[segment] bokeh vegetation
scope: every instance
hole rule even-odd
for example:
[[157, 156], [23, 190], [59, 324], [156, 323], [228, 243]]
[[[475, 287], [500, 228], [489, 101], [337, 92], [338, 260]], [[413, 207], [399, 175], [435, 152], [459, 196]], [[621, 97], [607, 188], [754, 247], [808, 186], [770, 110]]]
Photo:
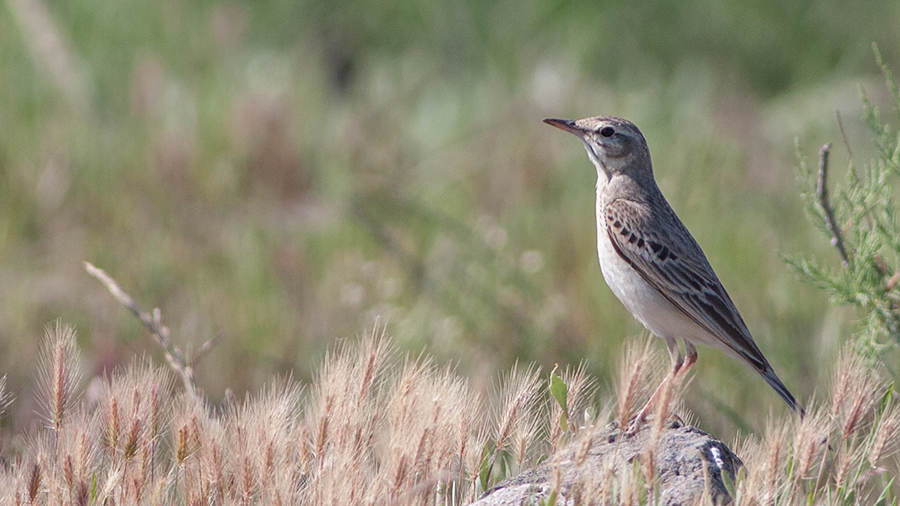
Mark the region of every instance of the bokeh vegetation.
[[[576, 141], [539, 123], [541, 118], [615, 114], [635, 121], [649, 140], [661, 188], [698, 239], [767, 356], [788, 386], [803, 399], [822, 386], [854, 314], [828, 307], [826, 297], [798, 282], [782, 261], [783, 253], [838, 259], [828, 243], [806, 223], [793, 173], [796, 138], [809, 157], [826, 141], [839, 138], [833, 110], [841, 109], [857, 160], [876, 152], [860, 115], [859, 84], [874, 105], [891, 103], [869, 48], [876, 41], [888, 65], [900, 69], [897, 1], [689, 2], [343, 2], [273, 0], [268, 2], [48, 2], [8, 0], [0, 11], [0, 365], [12, 393], [31, 391], [41, 328], [56, 317], [77, 326], [88, 379], [144, 353], [159, 354], [148, 334], [81, 267], [86, 259], [114, 276], [147, 309], [157, 305], [180, 347], [189, 350], [218, 335], [215, 347], [197, 365], [197, 380], [213, 399], [257, 389], [278, 372], [308, 380], [335, 339], [354, 336], [380, 317], [402, 348], [416, 354], [424, 347], [478, 383], [488, 383], [517, 359], [547, 367], [585, 360], [592, 375], [609, 379], [623, 342], [642, 331], [603, 284], [596, 262], [593, 205], [594, 172]], [[738, 428], [762, 429], [767, 411], [785, 409], [751, 372], [713, 351], [704, 350], [686, 401], [708, 430], [725, 439]], [[28, 426], [35, 416], [25, 397], [7, 416], [13, 426]], [[834, 166], [846, 166], [847, 152], [835, 148]]]

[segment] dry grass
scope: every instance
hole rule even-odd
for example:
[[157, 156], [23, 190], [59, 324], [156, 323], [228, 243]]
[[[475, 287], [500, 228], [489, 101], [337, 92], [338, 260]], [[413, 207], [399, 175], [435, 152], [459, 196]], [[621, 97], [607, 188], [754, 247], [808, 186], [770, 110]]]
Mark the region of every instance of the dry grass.
[[[73, 329], [57, 324], [46, 331], [39, 396], [46, 424], [26, 435], [21, 450], [5, 454], [7, 464], [0, 468], [0, 501], [4, 504], [117, 504], [128, 505], [185, 504], [466, 505], [499, 480], [554, 457], [565, 444], [579, 445], [575, 460], [585, 458], [592, 430], [614, 417], [593, 415], [595, 385], [582, 368], [566, 370], [560, 376], [567, 389], [564, 404], [548, 396], [546, 380], [535, 367], [515, 368], [500, 381], [495, 392], [483, 395], [450, 368], [437, 366], [429, 357], [399, 357], [379, 329], [359, 341], [343, 341], [325, 358], [314, 382], [307, 387], [289, 378], [277, 379], [256, 395], [216, 407], [174, 385], [172, 373], [141, 360], [103, 380], [89, 394], [78, 396], [78, 361]], [[828, 404], [810, 406], [807, 418], [771, 418], [762, 437], [749, 437], [735, 444], [745, 464], [735, 488], [737, 504], [844, 504], [894, 500], [889, 475], [895, 471], [900, 409], [876, 372], [847, 351], [840, 358]], [[654, 496], [655, 471], [649, 454], [630, 465], [611, 466], [602, 483], [580, 483], [576, 490], [580, 504], [643, 504]], [[625, 423], [666, 367], [645, 342], [637, 342], [627, 350], [619, 390], [617, 423]], [[676, 386], [653, 416], [668, 417], [678, 398]], [[0, 381], [0, 409], [10, 401]]]
[[846, 348], [838, 359], [829, 403], [810, 406], [805, 418], [786, 423], [784, 419], [771, 419], [762, 438], [748, 438], [739, 445], [745, 465], [745, 477], [737, 485], [737, 504], [895, 504], [897, 491], [892, 478], [899, 471], [895, 453], [900, 435], [897, 431], [900, 420], [893, 386], [883, 383], [878, 370], [867, 365], [852, 351]]

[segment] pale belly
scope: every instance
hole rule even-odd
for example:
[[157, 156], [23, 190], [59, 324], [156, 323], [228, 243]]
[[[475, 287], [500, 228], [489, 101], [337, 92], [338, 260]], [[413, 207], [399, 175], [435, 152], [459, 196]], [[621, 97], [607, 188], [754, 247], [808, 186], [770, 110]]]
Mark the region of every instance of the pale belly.
[[671, 303], [649, 284], [623, 259], [619, 256], [608, 239], [605, 230], [598, 229], [598, 256], [603, 277], [609, 287], [630, 313], [649, 330], [658, 337], [681, 338], [696, 343], [721, 349], [721, 342], [707, 332]]

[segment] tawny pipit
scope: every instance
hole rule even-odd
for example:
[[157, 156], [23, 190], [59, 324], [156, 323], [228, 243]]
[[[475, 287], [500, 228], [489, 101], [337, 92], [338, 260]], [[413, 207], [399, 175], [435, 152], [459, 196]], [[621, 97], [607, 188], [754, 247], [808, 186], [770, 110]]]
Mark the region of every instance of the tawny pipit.
[[[748, 329], [697, 243], [668, 204], [654, 180], [649, 150], [640, 130], [628, 120], [612, 117], [600, 116], [573, 121], [546, 118], [544, 122], [573, 134], [581, 139], [591, 161], [597, 170], [596, 203], [598, 256], [603, 276], [612, 291], [634, 317], [653, 333], [665, 340], [672, 363], [671, 379], [683, 374], [697, 359], [696, 343], [716, 348], [754, 370], [777, 392], [791, 408], [803, 415], [803, 410], [778, 377], [754, 342]], [[638, 421], [645, 416], [655, 394], [638, 415]], [[686, 359], [682, 357], [676, 338], [682, 338]]]

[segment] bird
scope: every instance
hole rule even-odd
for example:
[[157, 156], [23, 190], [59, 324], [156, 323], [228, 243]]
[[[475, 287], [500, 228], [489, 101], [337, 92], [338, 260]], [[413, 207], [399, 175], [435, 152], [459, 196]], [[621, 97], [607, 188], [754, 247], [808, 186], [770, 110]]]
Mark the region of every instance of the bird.
[[[611, 116], [597, 116], [577, 120], [543, 119], [545, 123], [575, 135], [581, 140], [589, 158], [597, 172], [596, 198], [597, 240], [598, 258], [604, 280], [632, 316], [651, 332], [665, 341], [671, 361], [670, 373], [638, 414], [633, 423], [641, 423], [665, 383], [685, 373], [698, 360], [695, 343], [714, 348], [757, 372], [792, 410], [803, 417], [804, 410], [779, 378], [754, 341], [743, 319], [715, 273], [701, 248], [666, 200], [655, 181], [649, 148], [641, 131], [631, 121]], [[677, 339], [682, 340], [685, 356], [681, 354]]]

